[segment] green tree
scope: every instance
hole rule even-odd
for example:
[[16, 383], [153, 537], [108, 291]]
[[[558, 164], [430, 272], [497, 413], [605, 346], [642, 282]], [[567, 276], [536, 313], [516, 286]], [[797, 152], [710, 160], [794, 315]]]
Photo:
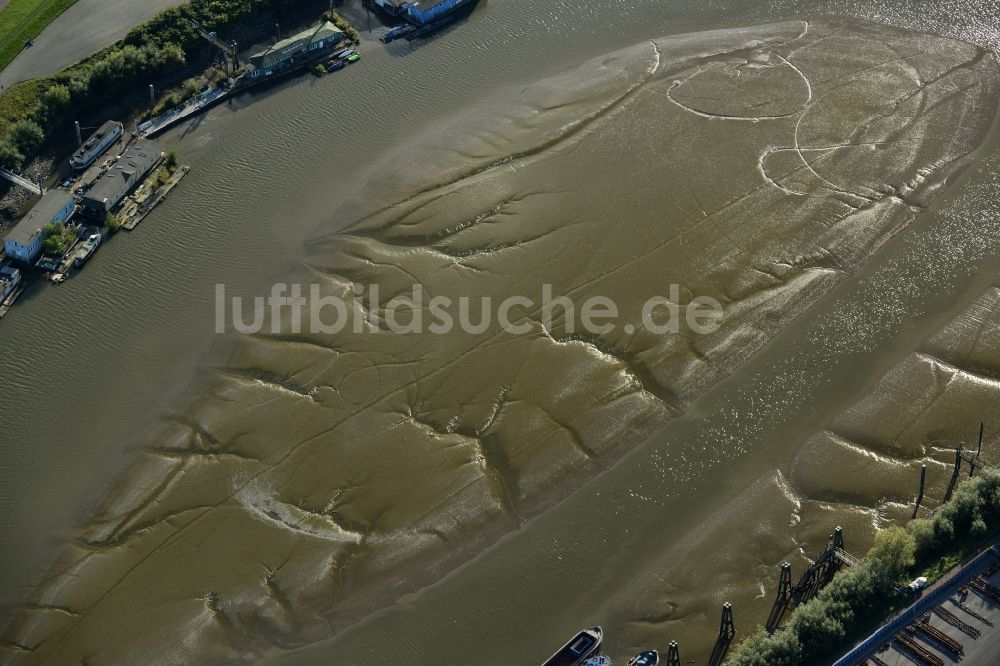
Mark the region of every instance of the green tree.
[[59, 223], [49, 223], [43, 227], [42, 231], [44, 239], [43, 246], [45, 252], [52, 254], [60, 255], [64, 254], [72, 246], [76, 239], [74, 231], [63, 224]]
[[176, 168], [178, 164], [178, 156], [176, 150], [169, 150], [166, 155], [164, 161], [164, 166], [168, 171], [173, 172]]
[[896, 526], [891, 526], [877, 533], [874, 543], [867, 556], [869, 560], [882, 567], [882, 572], [887, 582], [895, 582], [903, 577], [916, 560], [916, 542], [914, 537], [903, 528]]
[[109, 212], [106, 214], [104, 224], [109, 230], [111, 234], [116, 233], [122, 228], [122, 224], [116, 216]]
[[798, 637], [803, 653], [806, 658], [819, 655], [830, 654], [844, 637], [846, 633], [844, 625], [830, 614], [828, 610], [828, 604], [821, 596], [799, 608], [794, 615], [790, 627]]
[[158, 70], [163, 70], [168, 68], [182, 65], [187, 61], [183, 50], [178, 44], [170, 43], [152, 51], [148, 56], [148, 60], [151, 66]]
[[14, 170], [20, 169], [25, 158], [23, 154], [8, 139], [0, 142], [0, 166], [7, 169]]
[[72, 99], [77, 100], [89, 99], [91, 95], [90, 85], [91, 75], [90, 69], [72, 70], [66, 78], [65, 85], [69, 88], [70, 94]]
[[17, 147], [22, 153], [28, 153], [40, 146], [44, 139], [44, 132], [40, 126], [35, 122], [31, 120], [21, 120], [14, 124], [9, 135], [9, 139], [13, 145]]
[[924, 557], [936, 547], [936, 541], [934, 525], [932, 521], [928, 519], [914, 519], [907, 525], [907, 529], [914, 538], [918, 557]]
[[160, 169], [157, 175], [156, 182], [156, 187], [161, 187], [165, 186], [170, 179], [171, 175], [171, 171], [165, 167]]
[[43, 104], [51, 111], [60, 111], [68, 107], [72, 98], [70, 90], [66, 85], [60, 84], [54, 84], [48, 88], [42, 96]]
[[803, 658], [802, 647], [796, 633], [792, 631], [779, 631], [769, 636], [763, 628], [759, 627], [740, 644], [727, 661], [727, 666], [797, 666], [802, 663]]

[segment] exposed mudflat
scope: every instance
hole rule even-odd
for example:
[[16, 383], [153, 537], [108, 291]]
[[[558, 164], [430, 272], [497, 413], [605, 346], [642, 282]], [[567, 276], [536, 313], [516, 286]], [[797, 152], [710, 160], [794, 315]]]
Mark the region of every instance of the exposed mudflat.
[[[428, 296], [539, 298], [543, 283], [579, 303], [594, 295], [611, 296], [622, 314], [611, 334], [583, 337], [566, 320], [548, 328], [530, 306], [517, 313], [530, 332], [513, 336], [492, 322], [481, 334], [302, 334], [287, 320], [280, 334], [236, 337], [213, 357], [201, 383], [149, 440], [4, 634], [3, 654], [16, 662], [242, 662], [273, 646], [288, 647], [327, 637], [448, 571], [605, 469], [739, 366], [911, 221], [962, 167], [989, 130], [996, 110], [1000, 71], [992, 54], [955, 40], [855, 22], [822, 20], [684, 35], [637, 44], [476, 108], [400, 155], [339, 213], [331, 231], [316, 233], [291, 281], [322, 284], [325, 293], [351, 299], [350, 283], [379, 284], [383, 302], [420, 284]], [[706, 619], [718, 605], [704, 585], [727, 591], [717, 568], [731, 572], [731, 593], [745, 596], [749, 582], [735, 573], [803, 559], [798, 542], [816, 543], [843, 505], [866, 507], [856, 531], [861, 542], [894, 501], [906, 501], [912, 469], [925, 455], [917, 418], [892, 426], [877, 404], [861, 403], [841, 424], [811, 439], [791, 473], [770, 472], [667, 555], [657, 579], [622, 595], [615, 612], [636, 646], [646, 641], [645, 627], [673, 621], [664, 605]], [[716, 333], [654, 335], [641, 327], [640, 310], [647, 298], [668, 295], [671, 283], [681, 284], [681, 310], [696, 296], [712, 296], [725, 306], [723, 325]], [[918, 357], [911, 372], [936, 380], [919, 395], [934, 406], [972, 380], [939, 381], [964, 364], [928, 343], [940, 362]], [[754, 508], [761, 538], [755, 550], [740, 549], [719, 537]], [[679, 623], [703, 634], [713, 619]]]
[[[830, 421], [828, 428], [816, 433], [802, 446], [787, 472], [777, 470], [767, 473], [713, 515], [712, 519], [667, 552], [617, 598], [610, 614], [622, 655], [633, 647], [659, 643], [666, 634], [703, 652], [718, 621], [720, 603], [732, 600], [747, 625], [764, 624], [776, 594], [776, 571], [784, 560], [793, 564], [793, 579], [797, 579], [822, 548], [831, 525], [843, 525], [849, 551], [861, 555], [868, 549], [876, 530], [893, 522], [902, 523], [911, 518], [921, 465], [928, 465], [926, 492], [918, 515], [923, 516], [942, 502], [954, 470], [955, 450], [962, 442], [967, 450], [976, 451], [979, 420], [989, 419], [981, 454], [984, 464], [1000, 463], [1000, 434], [992, 417], [1000, 397], [1000, 290], [995, 285], [893, 367], [871, 389]], [[961, 480], [969, 476], [969, 464], [962, 462]]]

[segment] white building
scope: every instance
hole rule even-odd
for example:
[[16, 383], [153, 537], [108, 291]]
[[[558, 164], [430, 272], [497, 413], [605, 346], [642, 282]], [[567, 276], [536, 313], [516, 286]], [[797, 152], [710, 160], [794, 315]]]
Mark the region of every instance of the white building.
[[35, 261], [41, 252], [44, 239], [41, 229], [46, 225], [54, 222], [63, 223], [72, 215], [75, 208], [75, 199], [71, 194], [62, 190], [53, 190], [45, 193], [4, 239], [4, 248], [7, 259], [17, 263], [29, 265]]

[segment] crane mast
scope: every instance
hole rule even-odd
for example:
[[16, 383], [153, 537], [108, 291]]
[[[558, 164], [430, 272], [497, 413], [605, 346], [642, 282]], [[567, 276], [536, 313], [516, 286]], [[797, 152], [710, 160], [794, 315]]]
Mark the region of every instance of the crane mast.
[[208, 31], [197, 21], [193, 19], [189, 19], [198, 34], [203, 38], [222, 52], [226, 63], [232, 68], [230, 73], [234, 73], [239, 66], [239, 59], [236, 42], [228, 44], [222, 40], [213, 32]]

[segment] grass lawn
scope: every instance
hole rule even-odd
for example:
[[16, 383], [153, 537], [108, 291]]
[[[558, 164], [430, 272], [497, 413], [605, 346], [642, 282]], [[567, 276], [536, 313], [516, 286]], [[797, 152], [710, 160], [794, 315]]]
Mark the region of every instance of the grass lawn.
[[0, 140], [5, 139], [12, 125], [19, 120], [32, 119], [39, 102], [39, 81], [29, 81], [10, 88], [6, 88], [0, 98]]
[[12, 0], [0, 13], [0, 70], [6, 67], [18, 54], [22, 49], [26, 40], [35, 38], [44, 28], [77, 0]]

